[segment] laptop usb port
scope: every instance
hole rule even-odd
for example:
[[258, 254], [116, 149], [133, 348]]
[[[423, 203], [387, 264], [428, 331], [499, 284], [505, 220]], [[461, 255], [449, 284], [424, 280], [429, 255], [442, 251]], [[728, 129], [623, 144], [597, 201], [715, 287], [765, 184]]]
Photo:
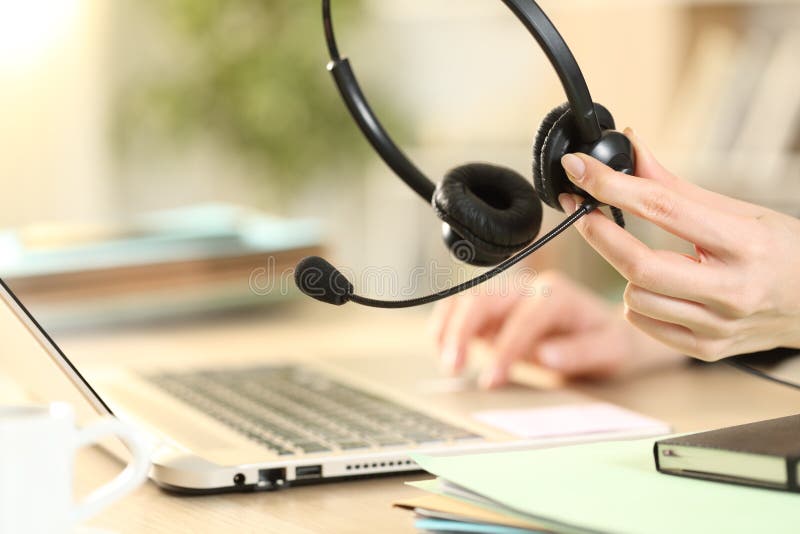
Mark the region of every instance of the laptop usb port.
[[300, 466], [296, 467], [295, 472], [295, 478], [298, 480], [304, 479], [308, 479], [321, 478], [322, 474], [322, 465], [310, 465], [308, 466]]

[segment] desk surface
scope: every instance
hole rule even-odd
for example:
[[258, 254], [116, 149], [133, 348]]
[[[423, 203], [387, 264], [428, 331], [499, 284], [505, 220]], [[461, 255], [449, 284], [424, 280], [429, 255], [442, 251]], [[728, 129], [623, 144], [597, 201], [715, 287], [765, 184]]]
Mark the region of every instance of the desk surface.
[[[402, 483], [407, 480], [426, 478], [422, 473], [374, 479], [294, 488], [281, 492], [195, 497], [173, 497], [149, 483], [98, 516], [90, 525], [121, 533], [160, 532], [244, 532], [305, 533], [412, 532], [410, 515], [390, 508], [393, 500], [419, 494]], [[432, 352], [425, 334], [425, 313], [342, 311], [310, 304], [261, 315], [157, 327], [88, 334], [72, 334], [67, 343], [68, 353], [79, 350], [89, 358], [107, 353], [109, 341], [117, 347], [114, 357], [134, 361], [169, 359], [195, 362], [205, 354], [218, 353], [236, 357], [259, 354], [268, 339], [270, 349], [293, 353], [314, 351], [325, 353], [335, 346], [338, 353], [372, 351], [381, 347], [401, 347], [405, 350]], [[607, 382], [575, 384], [574, 389], [667, 421], [678, 431], [692, 431], [786, 415], [797, 412], [798, 393], [743, 375], [725, 366], [677, 365]], [[82, 494], [112, 477], [119, 469], [119, 462], [98, 448], [79, 452], [75, 491]], [[519, 387], [513, 390], [522, 405], [529, 390]], [[317, 325], [314, 335], [308, 335], [308, 324]]]

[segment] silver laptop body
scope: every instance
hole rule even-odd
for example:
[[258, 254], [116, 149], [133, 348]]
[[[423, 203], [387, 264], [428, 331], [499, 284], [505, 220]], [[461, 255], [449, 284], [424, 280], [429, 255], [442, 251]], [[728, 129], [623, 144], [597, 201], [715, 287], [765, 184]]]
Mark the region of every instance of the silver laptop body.
[[[483, 392], [473, 388], [450, 392], [434, 386], [442, 383], [432, 358], [426, 355], [374, 357], [305, 357], [282, 361], [268, 354], [256, 361], [207, 364], [137, 368], [117, 365], [77, 367], [29, 312], [4, 281], [0, 280], [0, 335], [4, 346], [0, 359], [0, 371], [23, 385], [37, 401], [67, 400], [89, 417], [97, 414], [112, 415], [135, 425], [151, 441], [153, 466], [150, 477], [162, 488], [181, 493], [278, 490], [301, 484], [418, 470], [409, 453], [456, 454], [551, 446], [590, 440], [633, 438], [667, 433], [668, 428], [661, 424], [635, 431], [599, 433], [579, 437], [524, 440], [481, 424], [469, 416], [477, 410], [518, 408], [591, 402], [587, 397], [570, 391]], [[127, 453], [118, 441], [103, 445], [114, 454], [123, 458]]]

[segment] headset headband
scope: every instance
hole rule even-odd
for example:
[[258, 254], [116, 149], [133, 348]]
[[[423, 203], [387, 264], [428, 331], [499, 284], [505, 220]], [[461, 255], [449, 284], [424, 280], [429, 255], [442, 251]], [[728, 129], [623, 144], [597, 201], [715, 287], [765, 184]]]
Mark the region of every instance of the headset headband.
[[[357, 81], [348, 59], [340, 57], [335, 37], [329, 0], [322, 0], [325, 35], [331, 61], [328, 66], [350, 113], [373, 147], [392, 170], [410, 187], [427, 201], [431, 201], [436, 186], [414, 165], [394, 142], [378, 120], [368, 103]], [[555, 27], [535, 1], [531, 0], [503, 0], [504, 4], [511, 10], [535, 38], [558, 75], [574, 115], [579, 139], [588, 145], [601, 138], [601, 130], [589, 90], [582, 73], [572, 53]]]

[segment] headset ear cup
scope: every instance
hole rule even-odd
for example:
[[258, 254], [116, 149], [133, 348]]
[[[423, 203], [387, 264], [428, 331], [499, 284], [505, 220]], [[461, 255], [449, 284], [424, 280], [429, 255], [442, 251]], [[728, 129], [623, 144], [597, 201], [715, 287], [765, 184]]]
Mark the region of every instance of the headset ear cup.
[[534, 139], [533, 150], [533, 179], [535, 188], [540, 197], [546, 204], [550, 205], [550, 202], [545, 199], [542, 194], [544, 188], [542, 183], [541, 162], [541, 154], [544, 143], [552, 128], [559, 118], [570, 109], [569, 103], [565, 102], [551, 110], [545, 117], [540, 124]]
[[[563, 211], [558, 201], [558, 196], [564, 192], [573, 193], [578, 192], [567, 177], [561, 163], [561, 158], [568, 153], [579, 150], [578, 135], [576, 131], [571, 109], [568, 108], [551, 126], [548, 133], [543, 140], [538, 159], [534, 158], [534, 174], [537, 178], [537, 192], [544, 203], [557, 210]], [[596, 113], [601, 130], [614, 130], [615, 122], [610, 112], [600, 104], [595, 103]]]
[[474, 258], [470, 259], [458, 255], [460, 259], [474, 265], [492, 265], [500, 262], [535, 239], [541, 227], [542, 213], [541, 204], [531, 183], [513, 170], [488, 164], [474, 163], [452, 169], [437, 186], [432, 202], [435, 211], [445, 224], [445, 239], [450, 247], [463, 240], [474, 248]]

